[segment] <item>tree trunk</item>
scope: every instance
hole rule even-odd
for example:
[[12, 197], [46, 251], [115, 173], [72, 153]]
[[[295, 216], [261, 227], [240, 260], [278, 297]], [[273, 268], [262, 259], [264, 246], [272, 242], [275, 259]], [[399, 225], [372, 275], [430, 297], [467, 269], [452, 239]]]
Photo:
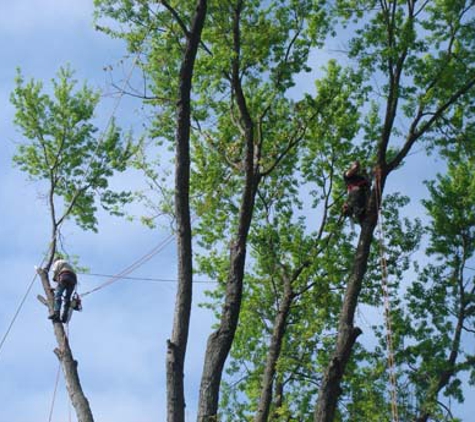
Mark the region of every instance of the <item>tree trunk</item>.
[[[65, 380], [68, 393], [72, 404], [75, 410], [78, 422], [92, 422], [94, 421], [88, 400], [85, 396], [81, 386], [77, 369], [78, 363], [75, 361], [62, 323], [53, 323], [54, 331], [58, 346], [55, 352], [61, 364]], [[47, 298], [48, 308], [51, 314], [53, 311], [53, 306], [54, 300], [53, 293], [46, 270], [39, 268], [38, 272]]]
[[197, 6], [190, 33], [188, 37], [180, 72], [179, 98], [177, 107], [176, 124], [175, 194], [175, 210], [177, 225], [178, 284], [175, 305], [173, 325], [171, 339], [167, 341], [166, 373], [167, 377], [167, 422], [185, 422], [184, 371], [184, 364], [187, 345], [192, 299], [192, 242], [189, 197], [190, 161], [190, 150], [189, 146], [190, 134], [191, 94], [193, 71], [196, 56], [206, 15], [207, 0], [199, 0]]
[[[461, 337], [466, 315], [466, 308], [465, 310], [466, 301], [463, 292], [463, 282], [460, 278], [459, 283], [461, 289], [460, 306], [457, 319], [457, 324], [453, 338], [451, 351], [446, 362], [447, 369], [438, 375], [438, 379], [436, 379], [433, 386], [429, 389], [426, 400], [422, 407], [421, 411], [415, 422], [427, 422], [431, 415], [430, 408], [430, 404], [436, 403], [438, 395], [443, 388], [447, 386], [451, 378], [455, 373], [456, 364], [460, 349]], [[463, 269], [460, 273], [463, 279]]]
[[200, 389], [198, 408], [198, 422], [216, 422], [219, 399], [220, 386], [223, 368], [234, 338], [240, 313], [247, 240], [253, 213], [257, 188], [261, 178], [259, 171], [260, 150], [254, 146], [254, 123], [249, 113], [241, 83], [240, 68], [240, 16], [244, 3], [240, 0], [234, 10], [232, 71], [231, 82], [241, 119], [241, 128], [244, 133], [245, 149], [244, 165], [245, 179], [240, 205], [238, 228], [230, 247], [229, 270], [226, 287], [225, 298], [218, 329], [210, 335], [208, 339]]
[[218, 329], [210, 335], [208, 339], [200, 389], [198, 416], [198, 422], [217, 422], [217, 413], [219, 398], [220, 383], [225, 362], [230, 350], [237, 326], [241, 305], [243, 280], [246, 251], [247, 236], [251, 221], [257, 182], [250, 184], [245, 190], [241, 208], [239, 233], [234, 241], [230, 251], [230, 268], [226, 288], [225, 299]]
[[261, 394], [257, 412], [255, 418], [255, 422], [268, 422], [270, 408], [272, 400], [272, 392], [276, 369], [276, 365], [279, 357], [287, 323], [287, 319], [294, 296], [291, 291], [289, 280], [286, 280], [285, 290], [283, 299], [280, 304], [278, 312], [274, 322], [274, 327], [273, 331], [265, 368], [262, 380]]
[[318, 399], [314, 415], [314, 422], [333, 422], [339, 397], [341, 393], [340, 385], [356, 339], [362, 332], [360, 328], [354, 326], [354, 318], [357, 302], [366, 270], [370, 249], [377, 220], [377, 210], [376, 191], [373, 190], [367, 210], [367, 215], [363, 223], [355, 255], [353, 267], [348, 281], [341, 312], [335, 349], [325, 372], [319, 392]]
[[278, 374], [275, 382], [274, 401], [274, 407], [273, 411], [275, 414], [276, 410], [277, 410], [283, 406], [284, 398], [284, 384], [281, 377]]

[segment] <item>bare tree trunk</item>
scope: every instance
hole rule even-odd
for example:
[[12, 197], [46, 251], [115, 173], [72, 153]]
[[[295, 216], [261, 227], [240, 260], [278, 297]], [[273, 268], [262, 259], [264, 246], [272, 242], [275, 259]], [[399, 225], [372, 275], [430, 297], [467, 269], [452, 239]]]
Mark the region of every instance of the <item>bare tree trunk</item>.
[[257, 412], [255, 418], [255, 422], [267, 422], [269, 415], [270, 408], [272, 400], [272, 392], [277, 362], [279, 357], [287, 323], [287, 319], [294, 296], [291, 291], [290, 280], [285, 280], [285, 288], [283, 300], [281, 301], [278, 312], [274, 322], [274, 327], [273, 331], [265, 368], [262, 380], [261, 394]]
[[[71, 402], [75, 410], [78, 422], [92, 422], [94, 421], [88, 400], [85, 396], [81, 386], [77, 369], [78, 363], [75, 361], [62, 323], [54, 323], [53, 325], [58, 347], [55, 352], [61, 364], [67, 388]], [[38, 271], [46, 296], [49, 310], [52, 314], [54, 300], [53, 291], [50, 284], [47, 271], [40, 268]]]
[[190, 162], [190, 133], [191, 95], [193, 71], [196, 56], [206, 15], [207, 5], [207, 0], [199, 0], [197, 6], [190, 33], [188, 35], [187, 41], [179, 76], [180, 80], [176, 122], [177, 126], [175, 138], [176, 144], [175, 177], [175, 210], [177, 225], [178, 284], [175, 306], [173, 326], [171, 338], [167, 343], [166, 371], [167, 375], [167, 422], [185, 422], [184, 371], [184, 363], [187, 345], [192, 299], [192, 241], [189, 200]]

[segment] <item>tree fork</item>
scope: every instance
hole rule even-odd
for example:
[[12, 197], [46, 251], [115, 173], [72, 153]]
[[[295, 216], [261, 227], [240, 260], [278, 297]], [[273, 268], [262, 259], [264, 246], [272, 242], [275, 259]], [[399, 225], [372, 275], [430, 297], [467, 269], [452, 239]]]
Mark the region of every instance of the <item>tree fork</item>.
[[232, 89], [236, 96], [236, 102], [242, 119], [245, 147], [244, 167], [245, 175], [244, 186], [240, 202], [239, 219], [238, 227], [230, 246], [229, 263], [229, 270], [227, 279], [225, 297], [218, 329], [210, 335], [208, 339], [200, 388], [198, 407], [198, 422], [217, 422], [217, 415], [221, 380], [225, 362], [230, 351], [237, 327], [241, 305], [243, 285], [244, 269], [246, 257], [246, 245], [254, 208], [257, 189], [262, 176], [259, 171], [260, 150], [254, 146], [254, 123], [250, 115], [241, 83], [240, 72], [240, 19], [244, 1], [240, 0], [234, 10], [233, 35], [233, 48], [232, 75], [231, 79]]

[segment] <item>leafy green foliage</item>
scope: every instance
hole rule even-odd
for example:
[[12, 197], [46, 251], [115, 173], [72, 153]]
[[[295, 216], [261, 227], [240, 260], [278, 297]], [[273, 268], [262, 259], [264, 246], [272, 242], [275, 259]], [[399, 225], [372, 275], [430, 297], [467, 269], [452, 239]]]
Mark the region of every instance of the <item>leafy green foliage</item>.
[[[287, 321], [281, 352], [276, 366], [272, 420], [310, 420], [317, 388], [330, 358], [345, 285], [353, 263], [356, 233], [337, 224], [345, 191], [341, 175], [348, 164], [356, 158], [371, 169], [379, 159], [381, 164], [392, 163], [398, 168], [416, 140], [431, 148], [438, 147], [448, 157], [473, 151], [474, 128], [473, 65], [475, 61], [473, 4], [462, 1], [409, 2], [342, 0], [335, 2], [335, 9], [320, 1], [266, 1], [250, 0], [240, 10], [236, 1], [211, 1], [193, 79], [192, 186], [191, 203], [200, 219], [194, 226], [195, 243], [201, 247], [196, 269], [219, 281], [219, 287], [210, 293], [210, 306], [219, 317], [229, 266], [228, 248], [238, 227], [245, 180], [246, 137], [232, 76], [234, 66], [238, 65], [238, 76], [253, 127], [254, 167], [260, 175], [250, 234], [240, 323], [231, 353], [227, 381], [222, 398], [222, 416], [230, 420], [251, 420], [259, 404], [261, 381], [273, 327], [292, 274], [301, 264], [309, 262], [291, 285], [295, 295]], [[399, 293], [394, 301], [394, 341], [400, 357], [408, 360], [397, 369], [407, 388], [400, 393], [401, 414], [408, 420], [415, 418], [432, 384], [421, 379], [425, 371], [434, 376], [443, 366], [429, 364], [412, 377], [408, 368], [432, 357], [443, 361], [451, 336], [440, 335], [441, 343], [431, 348], [434, 333], [454, 327], [447, 323], [448, 310], [428, 319], [426, 311], [457, 291], [445, 288], [427, 290], [428, 279], [442, 278], [436, 271], [411, 285], [407, 303], [402, 299], [411, 255], [419, 246], [422, 229], [419, 220], [400, 219], [399, 210], [409, 203], [407, 198], [397, 194], [384, 197], [385, 239], [391, 290]], [[159, 2], [96, 0], [98, 18], [111, 18], [121, 25], [104, 30], [127, 41], [131, 52], [140, 52], [140, 63], [147, 76], [151, 95], [143, 100], [155, 110], [149, 133], [160, 142], [174, 143], [173, 116], [178, 86], [178, 68], [194, 1], [168, 2], [175, 14]], [[356, 346], [344, 383], [345, 391], [337, 420], [388, 420], [390, 412], [383, 328], [371, 327], [382, 343], [374, 347]], [[292, 100], [290, 88], [308, 69], [309, 53], [330, 34], [334, 34], [346, 24], [352, 70], [335, 61], [321, 64], [325, 69], [321, 78], [315, 82], [315, 94], [304, 93], [298, 100]], [[471, 214], [448, 209], [453, 201], [460, 201], [462, 190], [474, 187], [464, 183], [452, 187], [452, 195], [428, 205], [430, 214], [439, 214], [440, 234], [435, 231], [432, 248], [459, 249], [452, 241], [451, 222], [465, 220]], [[372, 248], [359, 302], [370, 307], [381, 305], [381, 269], [376, 241]], [[458, 396], [459, 386], [456, 381], [447, 386], [448, 395]], [[411, 384], [417, 385], [417, 404], [410, 400]], [[236, 15], [239, 9], [239, 32], [235, 33]], [[402, 350], [405, 340], [415, 347]], [[402, 311], [407, 304], [411, 316]]]
[[[109, 179], [115, 171], [123, 172], [126, 168], [128, 160], [134, 152], [130, 136], [123, 137], [113, 121], [101, 136], [92, 122], [99, 99], [99, 94], [85, 85], [77, 90], [72, 70], [67, 67], [60, 69], [56, 79], [52, 81], [52, 96], [44, 93], [43, 84], [34, 80], [26, 81], [20, 72], [18, 72], [15, 91], [11, 94], [11, 100], [16, 109], [15, 123], [26, 141], [20, 143], [13, 162], [34, 181], [47, 181], [48, 205], [51, 210], [54, 224], [57, 225], [69, 216], [73, 216], [79, 226], [85, 229], [97, 230], [97, 202], [114, 215], [122, 215], [122, 205], [130, 201], [130, 192], [115, 192], [109, 189]], [[62, 199], [62, 208], [58, 209], [57, 199]]]
[[473, 214], [475, 207], [475, 198], [471, 189], [474, 182], [473, 162], [460, 157], [458, 161], [450, 161], [447, 174], [428, 184], [431, 197], [423, 202], [431, 218], [431, 223], [426, 229], [429, 236], [428, 255], [436, 258], [436, 262], [430, 262], [420, 271], [419, 278], [409, 286], [405, 299], [407, 313], [400, 309], [395, 320], [396, 332], [402, 342], [397, 357], [401, 365], [401, 379], [409, 381], [410, 389], [418, 400], [411, 412], [419, 416], [427, 414], [433, 420], [445, 420], [444, 411], [437, 403], [441, 393], [458, 401], [463, 401], [462, 383], [460, 376], [463, 371], [469, 371], [473, 377], [473, 355], [466, 347], [465, 337], [469, 335], [475, 324], [473, 309], [475, 297], [473, 279], [466, 271], [467, 261], [473, 257], [475, 236], [475, 220]]

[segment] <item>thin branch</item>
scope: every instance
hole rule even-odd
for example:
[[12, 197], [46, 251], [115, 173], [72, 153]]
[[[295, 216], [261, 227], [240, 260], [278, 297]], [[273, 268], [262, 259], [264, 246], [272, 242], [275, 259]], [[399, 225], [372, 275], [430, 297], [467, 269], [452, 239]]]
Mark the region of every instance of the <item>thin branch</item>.
[[458, 90], [441, 106], [433, 113], [431, 118], [426, 122], [423, 125], [418, 131], [416, 127], [422, 117], [423, 113], [419, 112], [411, 127], [410, 131], [407, 137], [404, 145], [396, 156], [388, 165], [388, 172], [397, 167], [405, 157], [415, 142], [430, 129], [434, 122], [438, 120], [448, 108], [454, 104], [457, 100], [471, 90], [475, 85], [475, 77], [471, 78], [465, 85]]
[[191, 34], [186, 25], [179, 15], [177, 11], [167, 2], [169, 1], [161, 0], [161, 4], [172, 14], [175, 20], [181, 28], [184, 34], [187, 38], [189, 38]]

